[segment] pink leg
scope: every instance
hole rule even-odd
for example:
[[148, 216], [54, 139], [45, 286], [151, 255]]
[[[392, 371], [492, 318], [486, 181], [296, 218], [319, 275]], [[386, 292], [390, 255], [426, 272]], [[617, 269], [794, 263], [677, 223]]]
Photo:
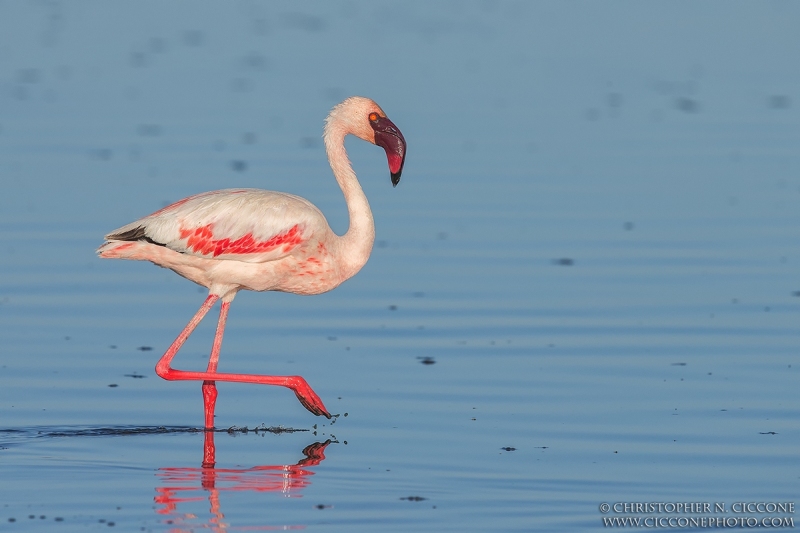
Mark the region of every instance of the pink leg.
[[[212, 398], [206, 399], [206, 428], [213, 428], [213, 404], [216, 397], [216, 388], [213, 381], [241, 382], [283, 386], [291, 389], [304, 407], [314, 414], [331, 418], [322, 401], [301, 376], [277, 376], [246, 374], [220, 373], [216, 372], [219, 354], [229, 303], [223, 303], [217, 330], [207, 372], [182, 371], [171, 368], [170, 363], [181, 347], [210, 309], [219, 298], [215, 295], [209, 295], [201, 307], [158, 362], [156, 366], [156, 374], [166, 380], [195, 380], [204, 381], [204, 399], [207, 389]], [[211, 419], [209, 422], [209, 405], [211, 405], [210, 415]]]
[[[219, 319], [210, 357], [207, 369], [207, 372], [216, 372], [217, 369], [224, 330], [230, 305], [230, 302], [222, 302], [221, 306]], [[205, 430], [213, 430], [214, 426], [214, 413], [217, 396], [217, 390], [214, 381], [204, 380], [202, 387], [202, 391], [204, 400], [205, 426]]]
[[217, 395], [217, 389], [214, 381], [204, 380], [202, 386], [202, 393], [204, 402], [205, 424], [205, 430], [209, 431], [213, 431], [214, 427], [214, 414]]

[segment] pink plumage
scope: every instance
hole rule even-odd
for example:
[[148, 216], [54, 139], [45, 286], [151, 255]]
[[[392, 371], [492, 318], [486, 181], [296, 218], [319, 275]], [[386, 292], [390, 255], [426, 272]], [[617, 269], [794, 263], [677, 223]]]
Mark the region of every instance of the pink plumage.
[[[333, 173], [343, 192], [350, 217], [350, 227], [343, 237], [336, 235], [330, 228], [323, 214], [307, 200], [290, 194], [254, 189], [230, 189], [203, 193], [181, 200], [110, 233], [98, 251], [100, 257], [151, 261], [209, 289], [209, 295], [197, 313], [155, 366], [157, 374], [167, 380], [202, 380], [205, 403], [205, 427], [212, 429], [216, 396], [215, 381], [232, 381], [279, 385], [292, 389], [305, 407], [314, 414], [330, 417], [322, 402], [302, 377], [218, 373], [217, 364], [229, 306], [239, 290], [280, 291], [309, 295], [329, 291], [357, 273], [368, 259], [374, 240], [374, 225], [371, 210], [346, 154], [343, 138], [350, 133], [386, 150], [393, 185], [398, 183], [405, 159], [406, 145], [403, 136], [374, 101], [361, 97], [352, 97], [333, 108], [326, 121], [324, 135], [326, 150]], [[188, 372], [171, 368], [170, 363], [184, 342], [218, 299], [222, 300], [217, 331], [206, 372]]]

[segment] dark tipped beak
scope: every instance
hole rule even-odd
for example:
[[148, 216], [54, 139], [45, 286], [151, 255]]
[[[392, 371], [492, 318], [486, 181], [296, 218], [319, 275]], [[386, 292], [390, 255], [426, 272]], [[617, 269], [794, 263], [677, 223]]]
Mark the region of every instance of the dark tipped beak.
[[402, 134], [398, 128], [387, 117], [380, 117], [376, 120], [371, 122], [372, 127], [375, 133], [375, 144], [382, 147], [386, 152], [392, 183], [394, 187], [399, 183], [404, 163], [406, 152], [406, 143]]

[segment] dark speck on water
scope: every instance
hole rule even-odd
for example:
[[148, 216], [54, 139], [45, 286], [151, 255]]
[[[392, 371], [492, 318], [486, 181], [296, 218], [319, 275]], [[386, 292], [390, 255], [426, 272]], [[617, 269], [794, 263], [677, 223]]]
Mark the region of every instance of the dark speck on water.
[[561, 266], [570, 266], [574, 265], [574, 260], [570, 258], [559, 258], [557, 259], [553, 259], [552, 262], [553, 264]]
[[584, 115], [585, 119], [591, 122], [597, 121], [600, 117], [600, 112], [595, 108], [588, 108], [584, 113]]
[[255, 51], [251, 51], [244, 56], [243, 61], [244, 65], [248, 68], [256, 70], [262, 70], [266, 68], [268, 63], [267, 57], [260, 53]]
[[609, 93], [606, 99], [607, 103], [610, 108], [618, 108], [622, 105], [623, 99], [622, 95], [619, 93]]
[[162, 127], [157, 124], [140, 124], [137, 128], [137, 133], [141, 136], [152, 137], [156, 137], [161, 135], [162, 131]]
[[101, 161], [107, 161], [111, 159], [113, 155], [113, 151], [108, 148], [101, 148], [95, 149], [90, 151], [90, 158]]
[[284, 13], [281, 18], [286, 26], [290, 28], [302, 30], [309, 32], [321, 32], [325, 30], [326, 26], [325, 19], [319, 16], [297, 12], [290, 12], [288, 13]]
[[237, 77], [232, 80], [231, 85], [231, 89], [235, 92], [245, 93], [252, 91], [255, 87], [253, 80], [245, 77]]
[[162, 53], [166, 51], [166, 40], [162, 38], [158, 37], [151, 37], [148, 42], [149, 48], [152, 52], [157, 53]]
[[245, 171], [247, 168], [247, 162], [243, 160], [234, 160], [232, 161], [231, 162], [231, 167], [234, 171], [241, 172]]
[[33, 84], [38, 83], [41, 79], [41, 75], [39, 69], [33, 68], [26, 68], [18, 70], [17, 75], [17, 81], [20, 83]]
[[189, 30], [184, 32], [183, 37], [183, 42], [188, 46], [194, 47], [203, 45], [205, 41], [205, 33], [201, 30]]
[[769, 96], [768, 101], [768, 106], [773, 109], [788, 109], [791, 105], [791, 98], [787, 95], [779, 94]]
[[427, 498], [419, 496], [409, 496], [407, 497], [401, 497], [400, 500], [410, 501], [414, 502], [418, 502], [427, 500]]
[[137, 348], [137, 350], [142, 351], [151, 351], [154, 349], [150, 346], [141, 346]]
[[688, 113], [695, 113], [699, 112], [699, 103], [695, 100], [691, 98], [687, 97], [678, 97], [675, 101], [675, 105], [678, 110]]
[[516, 451], [516, 448], [514, 447], [502, 447], [501, 449], [505, 451]]
[[129, 59], [130, 65], [136, 68], [145, 67], [147, 64], [147, 57], [144, 52], [139, 51], [135, 51], [130, 53]]
[[318, 139], [314, 137], [302, 137], [299, 143], [302, 149], [312, 149], [317, 147], [321, 143]]
[[420, 356], [416, 358], [423, 364], [426, 365], [432, 365], [436, 362], [434, 358], [429, 356]]

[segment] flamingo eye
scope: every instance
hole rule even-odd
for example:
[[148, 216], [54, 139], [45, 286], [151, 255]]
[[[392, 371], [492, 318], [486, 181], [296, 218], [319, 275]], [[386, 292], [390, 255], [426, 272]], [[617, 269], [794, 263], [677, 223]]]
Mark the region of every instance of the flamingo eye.
[[369, 119], [371, 122], [375, 122], [378, 120], [379, 116], [377, 113], [373, 112], [369, 114]]

